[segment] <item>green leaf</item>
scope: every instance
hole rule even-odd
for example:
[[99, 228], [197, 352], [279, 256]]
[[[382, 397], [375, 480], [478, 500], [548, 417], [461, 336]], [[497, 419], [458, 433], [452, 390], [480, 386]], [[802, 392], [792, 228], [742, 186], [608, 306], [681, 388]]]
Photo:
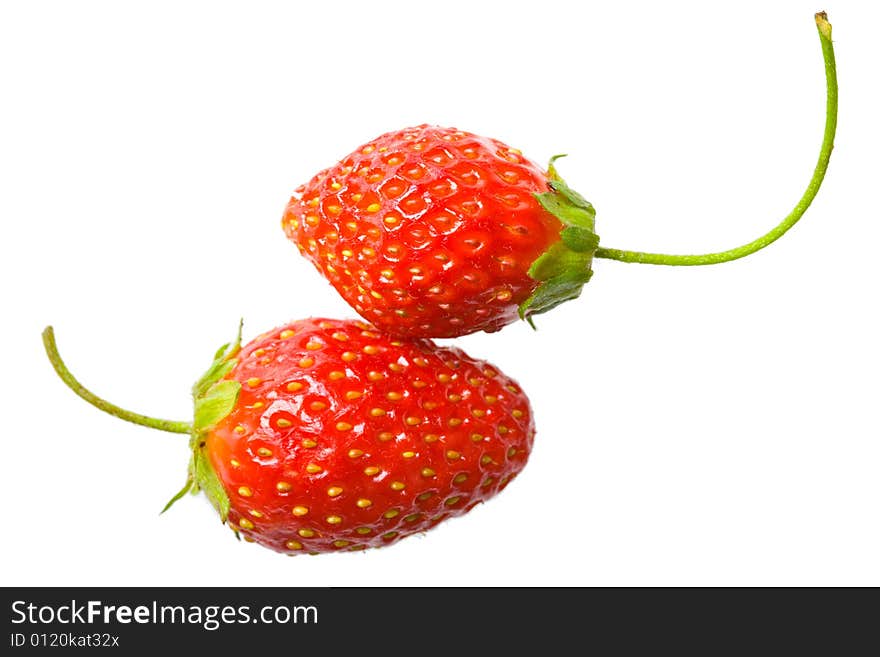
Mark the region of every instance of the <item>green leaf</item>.
[[164, 513], [175, 503], [189, 492], [194, 487], [194, 481], [191, 472], [188, 476], [184, 487], [173, 496], [164, 507], [160, 513], [160, 515]]
[[221, 379], [235, 366], [236, 362], [234, 358], [240, 350], [243, 324], [243, 320], [240, 320], [237, 336], [235, 342], [226, 344], [222, 346], [215, 352], [213, 361], [211, 365], [198, 381], [193, 385], [192, 392], [194, 398], [197, 399], [203, 395], [215, 383]]
[[242, 385], [238, 381], [230, 380], [224, 380], [216, 383], [205, 393], [195, 400], [194, 421], [193, 426], [194, 434], [210, 428], [228, 415], [234, 408]]
[[204, 492], [220, 515], [221, 520], [225, 523], [229, 513], [230, 501], [226, 491], [204, 452], [201, 447], [197, 447], [193, 455], [193, 468], [196, 481], [200, 489]]
[[546, 312], [566, 301], [577, 298], [592, 275], [592, 260], [599, 243], [599, 238], [594, 231], [595, 223], [595, 209], [584, 197], [569, 187], [558, 174], [554, 165], [555, 161], [564, 155], [558, 155], [551, 158], [548, 169], [550, 191], [534, 195], [543, 208], [558, 218], [563, 225], [560, 235], [560, 240], [552, 245], [532, 263], [528, 272], [530, 277], [539, 282], [532, 295], [519, 306], [520, 317], [528, 321], [534, 329], [532, 316]]

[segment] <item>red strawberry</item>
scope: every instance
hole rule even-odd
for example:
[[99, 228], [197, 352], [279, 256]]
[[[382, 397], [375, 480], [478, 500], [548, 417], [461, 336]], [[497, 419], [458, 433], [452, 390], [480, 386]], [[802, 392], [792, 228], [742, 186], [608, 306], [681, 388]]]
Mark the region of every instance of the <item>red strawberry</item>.
[[298, 189], [283, 215], [283, 228], [300, 250], [362, 316], [389, 333], [415, 337], [453, 337], [481, 330], [494, 331], [519, 318], [541, 313], [577, 296], [591, 275], [591, 261], [599, 240], [593, 232], [595, 212], [590, 204], [564, 184], [550, 164], [548, 174], [504, 143], [455, 129], [423, 125], [381, 135]]
[[195, 411], [193, 424], [156, 420], [124, 411], [92, 395], [70, 375], [58, 355], [50, 328], [43, 335], [50, 358], [64, 381], [88, 401], [124, 419], [166, 430], [191, 433], [192, 457], [187, 484], [171, 503], [190, 490], [204, 490], [225, 521], [246, 539], [289, 554], [355, 550], [386, 545], [465, 512], [499, 492], [526, 465], [535, 428], [528, 400], [517, 384], [485, 362], [472, 359], [456, 348], [440, 348], [427, 340], [401, 342], [381, 334], [364, 322], [309, 318], [272, 330], [239, 349], [239, 342], [221, 348], [208, 372], [194, 387]]

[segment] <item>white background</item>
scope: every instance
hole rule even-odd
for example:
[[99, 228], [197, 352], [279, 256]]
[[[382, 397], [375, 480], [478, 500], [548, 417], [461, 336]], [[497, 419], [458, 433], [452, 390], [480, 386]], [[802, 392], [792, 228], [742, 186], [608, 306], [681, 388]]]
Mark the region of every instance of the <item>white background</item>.
[[567, 151], [560, 172], [598, 208], [597, 230], [608, 247], [683, 252], [718, 250], [751, 240], [789, 212], [810, 176], [822, 134], [825, 84], [812, 2], [508, 2], [258, 2], [7, 2], [0, 8], [0, 218], [2, 222], [2, 450], [3, 540], [0, 583], [17, 585], [880, 585], [877, 268], [878, 214], [877, 3], [832, 1], [825, 5], [834, 26], [841, 86], [840, 128], [827, 182], [802, 222], [774, 246], [745, 260], [709, 268], [663, 268], [599, 261], [583, 298], [540, 318], [537, 334], [522, 324], [456, 341], [472, 355], [488, 359], [519, 380], [531, 396], [539, 428], [532, 459], [520, 478], [498, 498], [424, 535], [373, 552], [289, 558], [234, 540], [202, 498], [187, 498], [161, 518], [157, 512], [185, 478], [187, 438], [123, 423], [87, 406], [57, 380], [42, 352], [40, 330], [52, 322], [63, 355], [83, 383], [123, 406], [161, 417], [189, 418], [189, 387], [244, 315], [246, 339], [294, 317], [354, 315], [282, 235], [279, 218], [294, 187], [380, 132], [424, 122], [451, 125], [504, 140], [538, 162]]

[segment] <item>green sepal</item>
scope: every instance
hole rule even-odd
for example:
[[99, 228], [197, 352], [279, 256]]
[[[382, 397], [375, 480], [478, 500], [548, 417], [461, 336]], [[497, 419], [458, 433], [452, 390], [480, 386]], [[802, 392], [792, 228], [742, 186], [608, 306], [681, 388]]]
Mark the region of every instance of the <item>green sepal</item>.
[[227, 493], [211, 464], [202, 447], [194, 451], [192, 466], [198, 489], [204, 492], [219, 514], [222, 522], [226, 522], [230, 508], [230, 501]]
[[234, 410], [242, 385], [237, 381], [223, 379], [238, 364], [235, 358], [240, 351], [243, 321], [240, 321], [237, 336], [234, 342], [225, 344], [215, 352], [212, 364], [199, 380], [193, 386], [192, 391], [194, 402], [194, 418], [190, 440], [190, 448], [192, 452], [185, 486], [163, 507], [163, 513], [188, 492], [196, 493], [202, 490], [217, 510], [223, 522], [227, 519], [230, 506], [228, 495], [212, 466], [205, 450], [205, 434], [214, 426]]
[[599, 238], [594, 231], [595, 225], [595, 209], [586, 199], [566, 184], [558, 174], [554, 165], [555, 161], [565, 155], [558, 155], [551, 158], [548, 168], [548, 185], [551, 191], [534, 194], [541, 206], [560, 220], [564, 227], [560, 232], [560, 240], [554, 244], [531, 264], [528, 275], [539, 283], [533, 294], [519, 305], [519, 315], [534, 328], [532, 316], [546, 312], [566, 301], [579, 297], [583, 287], [592, 277], [592, 260], [599, 243]]
[[164, 513], [175, 503], [193, 489], [194, 485], [194, 481], [191, 474], [187, 478], [186, 482], [183, 488], [174, 495], [166, 504], [161, 511], [160, 515]]
[[224, 380], [213, 384], [202, 396], [195, 398], [195, 403], [193, 429], [194, 433], [207, 430], [224, 418], [234, 409], [242, 385], [238, 381], [230, 380]]
[[197, 399], [206, 393], [212, 385], [220, 380], [234, 367], [235, 363], [233, 359], [240, 350], [243, 321], [240, 321], [238, 332], [235, 342], [225, 344], [217, 350], [214, 356], [212, 364], [199, 380], [193, 385], [192, 392], [194, 399]]

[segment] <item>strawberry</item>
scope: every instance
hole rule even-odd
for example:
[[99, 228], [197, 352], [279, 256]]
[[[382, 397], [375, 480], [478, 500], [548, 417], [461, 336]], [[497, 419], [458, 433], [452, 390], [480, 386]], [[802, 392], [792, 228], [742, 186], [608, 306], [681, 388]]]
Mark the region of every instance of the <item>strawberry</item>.
[[297, 189], [283, 216], [282, 225], [287, 235], [358, 313], [388, 333], [412, 337], [453, 337], [481, 330], [494, 332], [519, 317], [531, 317], [577, 296], [591, 275], [592, 255], [598, 244], [592, 206], [559, 178], [551, 161], [548, 173], [502, 142], [451, 128], [423, 125], [385, 134], [368, 143]]
[[772, 243], [799, 221], [819, 190], [829, 163], [837, 124], [837, 83], [831, 28], [823, 11], [815, 16], [825, 63], [826, 89], [825, 128], [819, 158], [808, 186], [792, 211], [767, 233], [737, 248], [700, 254], [649, 253], [601, 247], [594, 231], [595, 212], [591, 204], [559, 178], [552, 158], [546, 172], [504, 143], [455, 129], [424, 125], [387, 133], [365, 144], [297, 189], [283, 216], [282, 225], [289, 238], [358, 313], [388, 333], [411, 337], [453, 337], [481, 330], [493, 332], [518, 318], [529, 319], [579, 295], [591, 276], [594, 257], [654, 265], [689, 266], [718, 264], [751, 255]]
[[203, 490], [226, 523], [245, 539], [291, 555], [380, 547], [464, 513], [498, 493], [527, 463], [535, 430], [528, 399], [516, 383], [485, 362], [471, 358], [458, 349], [438, 347], [428, 340], [398, 341], [361, 322], [309, 318], [279, 327], [240, 347], [240, 339], [218, 351], [210, 368], [194, 387], [195, 410], [193, 424], [148, 418], [119, 408], [93, 395], [72, 377], [58, 355], [51, 327], [43, 334], [48, 354], [62, 379], [88, 401], [121, 418], [160, 429], [190, 433], [192, 455], [186, 484], [167, 506], [189, 491]]

